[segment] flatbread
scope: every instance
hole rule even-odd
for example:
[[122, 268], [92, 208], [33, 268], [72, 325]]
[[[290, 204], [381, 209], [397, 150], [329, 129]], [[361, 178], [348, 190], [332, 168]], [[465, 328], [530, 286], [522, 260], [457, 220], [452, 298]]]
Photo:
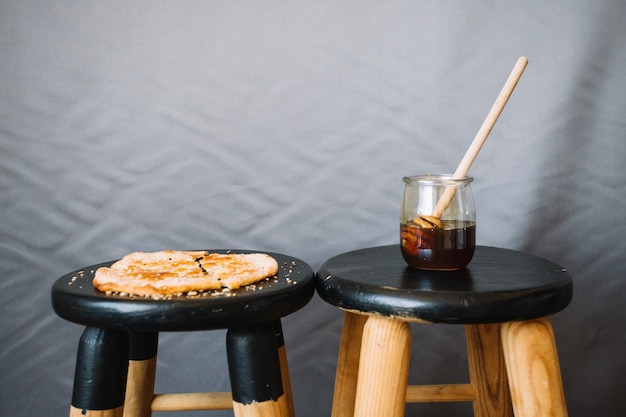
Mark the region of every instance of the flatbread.
[[166, 250], [157, 252], [136, 252], [127, 255], [109, 267], [102, 267], [96, 270], [93, 284], [96, 289], [103, 292], [121, 293], [145, 296], [168, 296], [196, 291], [200, 292], [225, 288], [232, 290], [252, 284], [277, 274], [278, 270], [278, 262], [272, 257], [264, 253], [242, 254], [230, 254], [210, 253], [206, 251], [184, 251]]

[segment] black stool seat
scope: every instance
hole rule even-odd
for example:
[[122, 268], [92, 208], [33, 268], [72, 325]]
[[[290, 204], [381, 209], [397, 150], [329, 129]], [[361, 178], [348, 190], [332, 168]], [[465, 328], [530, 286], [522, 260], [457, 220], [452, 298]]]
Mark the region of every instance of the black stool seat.
[[[312, 270], [309, 265], [297, 259], [280, 254], [267, 253], [275, 258], [279, 265], [279, 270], [277, 276], [250, 286], [227, 292], [214, 291], [194, 296], [179, 296], [168, 299], [156, 299], [134, 296], [105, 294], [95, 289], [92, 284], [95, 272], [99, 267], [112, 265], [113, 261], [91, 266], [74, 271], [58, 279], [52, 286], [52, 305], [54, 310], [60, 317], [75, 323], [91, 326], [132, 331], [180, 331], [209, 330], [276, 320], [302, 308], [313, 296], [315, 289]], [[230, 252], [225, 250], [208, 250], [213, 253], [225, 253]], [[243, 254], [251, 251], [229, 251]]]
[[565, 269], [542, 258], [506, 249], [478, 246], [471, 262], [465, 269], [454, 271], [427, 271], [413, 269], [407, 266], [396, 244], [353, 251], [329, 259], [318, 270], [317, 289], [319, 294], [326, 302], [346, 310], [432, 323], [472, 324], [477, 323], [498, 323], [544, 317], [564, 309], [572, 299], [572, 280]]

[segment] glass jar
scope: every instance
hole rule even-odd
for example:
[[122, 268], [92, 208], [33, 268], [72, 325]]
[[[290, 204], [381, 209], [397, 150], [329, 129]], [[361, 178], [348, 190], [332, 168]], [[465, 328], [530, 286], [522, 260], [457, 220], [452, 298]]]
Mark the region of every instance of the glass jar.
[[461, 179], [453, 179], [451, 175], [428, 175], [403, 177], [405, 185], [401, 213], [400, 233], [401, 253], [407, 264], [413, 268], [431, 270], [457, 270], [465, 267], [472, 259], [475, 248], [476, 212], [471, 187], [472, 177], [467, 176]]

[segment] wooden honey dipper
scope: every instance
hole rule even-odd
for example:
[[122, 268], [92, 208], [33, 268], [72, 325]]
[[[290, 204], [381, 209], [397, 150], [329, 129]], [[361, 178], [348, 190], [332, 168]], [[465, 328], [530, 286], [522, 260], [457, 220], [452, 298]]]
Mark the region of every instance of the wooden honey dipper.
[[[523, 56], [517, 60], [515, 65], [492, 107], [453, 175], [451, 179], [456, 180], [465, 178], [471, 166], [500, 115], [518, 82], [528, 62], [527, 58]], [[420, 223], [420, 220], [427, 222], [430, 227], [435, 227], [442, 228], [443, 224], [440, 219], [443, 212], [449, 205], [456, 192], [456, 188], [450, 185], [440, 197], [431, 215], [426, 215], [420, 214], [418, 219], [414, 219], [413, 222]]]

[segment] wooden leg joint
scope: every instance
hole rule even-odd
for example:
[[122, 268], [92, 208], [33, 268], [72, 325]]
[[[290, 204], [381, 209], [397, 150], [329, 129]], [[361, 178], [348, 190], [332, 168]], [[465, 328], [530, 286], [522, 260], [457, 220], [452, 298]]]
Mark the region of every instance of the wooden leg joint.
[[533, 417], [537, 416], [566, 417], [567, 412], [558, 358], [554, 336], [550, 322], [545, 318], [533, 320], [507, 323], [502, 325], [502, 341], [514, 411], [516, 417]]
[[399, 417], [404, 415], [407, 387], [409, 362], [410, 358], [411, 332], [407, 322], [374, 316], [370, 316], [365, 324], [363, 331], [354, 415], [357, 417], [376, 416], [382, 415]]
[[279, 349], [275, 324], [265, 323], [251, 326], [230, 328], [227, 333], [227, 352], [233, 402], [233, 409], [236, 417], [245, 416], [266, 416], [289, 417], [289, 405], [283, 387], [283, 376], [281, 372]]
[[551, 325], [546, 318], [500, 324], [482, 324], [466, 325], [466, 334], [470, 383], [425, 385], [407, 385], [411, 336], [408, 322], [376, 316], [370, 316], [345, 312], [338, 362], [333, 402], [332, 417], [354, 416], [358, 417], [391, 416], [403, 416], [405, 403], [430, 402], [473, 402], [474, 417], [567, 417], [567, 413], [555, 341]]

